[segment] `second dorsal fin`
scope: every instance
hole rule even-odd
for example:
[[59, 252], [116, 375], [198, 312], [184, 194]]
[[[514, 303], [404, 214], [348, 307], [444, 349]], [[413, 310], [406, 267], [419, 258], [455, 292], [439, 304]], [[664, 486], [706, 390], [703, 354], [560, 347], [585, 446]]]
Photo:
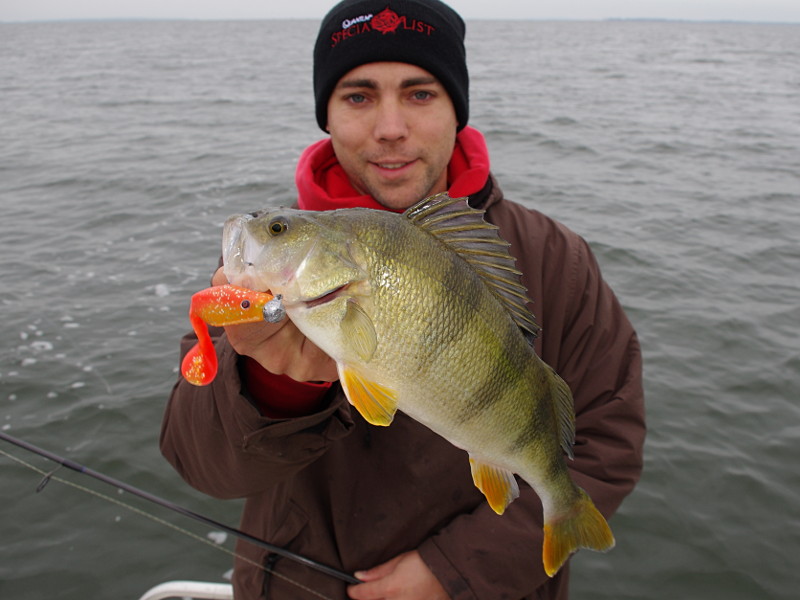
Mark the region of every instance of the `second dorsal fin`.
[[508, 252], [509, 244], [498, 235], [497, 227], [483, 220], [484, 211], [471, 208], [465, 198], [452, 198], [445, 192], [422, 200], [405, 211], [404, 216], [417, 226], [426, 231], [447, 245], [473, 267], [511, 315], [517, 325], [531, 337], [536, 337], [540, 330], [526, 304], [531, 301], [520, 281], [521, 272], [516, 269], [515, 260]]

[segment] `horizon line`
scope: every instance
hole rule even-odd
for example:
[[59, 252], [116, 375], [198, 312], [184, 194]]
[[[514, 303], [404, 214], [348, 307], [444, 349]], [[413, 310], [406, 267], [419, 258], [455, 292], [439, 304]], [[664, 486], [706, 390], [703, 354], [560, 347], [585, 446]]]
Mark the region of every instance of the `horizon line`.
[[[509, 18], [499, 17], [464, 17], [465, 21], [470, 22], [480, 21], [501, 22], [515, 21], [524, 22], [618, 22], [622, 21], [639, 22], [747, 24], [779, 25], [799, 25], [800, 21], [780, 21], [741, 19], [658, 17], [605, 17], [599, 18], [546, 17]], [[0, 24], [68, 23], [133, 22], [233, 22], [256, 21], [312, 21], [319, 22], [322, 18], [307, 17], [147, 17], [78, 17], [74, 18], [44, 18], [5, 20], [0, 19]]]

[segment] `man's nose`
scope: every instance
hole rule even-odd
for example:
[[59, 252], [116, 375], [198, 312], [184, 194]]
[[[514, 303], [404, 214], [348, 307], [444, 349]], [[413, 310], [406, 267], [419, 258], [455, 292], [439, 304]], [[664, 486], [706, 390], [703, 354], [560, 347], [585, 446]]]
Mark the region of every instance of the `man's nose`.
[[406, 112], [399, 101], [386, 99], [380, 102], [376, 115], [375, 130], [375, 137], [380, 140], [387, 141], [396, 141], [405, 138], [408, 134], [408, 121]]

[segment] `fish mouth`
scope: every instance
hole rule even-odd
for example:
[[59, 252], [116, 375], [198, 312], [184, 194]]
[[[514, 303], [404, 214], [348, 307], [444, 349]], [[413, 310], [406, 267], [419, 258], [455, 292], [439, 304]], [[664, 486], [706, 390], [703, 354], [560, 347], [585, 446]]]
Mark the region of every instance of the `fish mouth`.
[[332, 290], [318, 297], [305, 301], [306, 308], [313, 308], [327, 303], [339, 297], [351, 284], [347, 283]]

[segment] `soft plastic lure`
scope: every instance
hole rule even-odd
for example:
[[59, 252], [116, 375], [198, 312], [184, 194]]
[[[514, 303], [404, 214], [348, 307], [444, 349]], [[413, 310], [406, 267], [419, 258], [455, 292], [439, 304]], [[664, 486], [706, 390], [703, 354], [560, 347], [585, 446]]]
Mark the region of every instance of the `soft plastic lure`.
[[203, 386], [212, 382], [216, 375], [218, 366], [217, 356], [207, 328], [208, 325], [219, 327], [229, 325], [258, 322], [262, 320], [277, 322], [281, 320], [285, 313], [282, 306], [280, 296], [274, 296], [267, 292], [260, 292], [231, 285], [213, 286], [200, 291], [192, 296], [189, 313], [190, 322], [198, 339], [197, 343], [182, 360], [181, 371], [185, 379], [194, 385]]

